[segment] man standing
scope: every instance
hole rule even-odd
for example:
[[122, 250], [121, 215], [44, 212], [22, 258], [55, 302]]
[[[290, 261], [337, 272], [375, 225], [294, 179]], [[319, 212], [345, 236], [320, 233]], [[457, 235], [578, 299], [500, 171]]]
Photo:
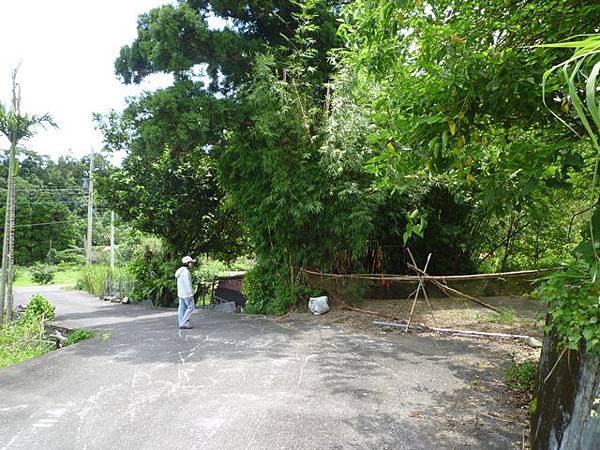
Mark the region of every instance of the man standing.
[[189, 329], [193, 328], [190, 321], [192, 313], [195, 308], [195, 303], [193, 295], [192, 280], [190, 270], [196, 261], [189, 256], [184, 256], [182, 259], [183, 266], [178, 269], [175, 274], [177, 281], [177, 288], [179, 301], [178, 314], [178, 324], [180, 329]]

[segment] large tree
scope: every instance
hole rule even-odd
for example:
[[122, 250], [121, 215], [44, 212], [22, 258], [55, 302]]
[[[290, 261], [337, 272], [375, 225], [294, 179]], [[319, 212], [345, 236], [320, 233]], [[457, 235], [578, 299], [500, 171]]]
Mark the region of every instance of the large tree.
[[[132, 222], [137, 228], [163, 237], [175, 252], [205, 252], [231, 256], [240, 251], [244, 243], [242, 226], [218, 180], [214, 156], [215, 150], [223, 141], [223, 131], [249, 122], [246, 113], [238, 108], [234, 100], [238, 87], [249, 79], [253, 62], [258, 54], [269, 53], [284, 59], [293, 51], [292, 38], [298, 27], [298, 15], [302, 13], [302, 5], [284, 1], [231, 2], [190, 0], [160, 7], [140, 16], [138, 23], [138, 36], [132, 44], [123, 47], [115, 63], [116, 73], [124, 83], [137, 83], [152, 73], [162, 72], [174, 74], [174, 84], [167, 88], [132, 99], [123, 114], [112, 113], [98, 120], [109, 148], [127, 150], [122, 170], [99, 182], [100, 192], [112, 197], [114, 207], [124, 219]], [[337, 41], [335, 15], [337, 4], [330, 2], [315, 2], [315, 13], [312, 19], [319, 23], [313, 44], [319, 49], [312, 74], [322, 82], [327, 80], [332, 69], [326, 53]], [[215, 16], [227, 23], [223, 29], [213, 29], [209, 25]]]

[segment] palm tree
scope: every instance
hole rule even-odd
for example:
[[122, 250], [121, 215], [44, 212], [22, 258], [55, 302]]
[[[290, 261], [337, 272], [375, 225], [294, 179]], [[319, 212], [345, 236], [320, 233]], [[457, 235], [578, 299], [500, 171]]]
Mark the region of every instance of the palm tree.
[[12, 73], [12, 104], [9, 109], [0, 103], [0, 131], [10, 142], [9, 170], [8, 175], [4, 233], [2, 256], [2, 272], [0, 282], [0, 325], [3, 321], [6, 309], [6, 320], [12, 320], [12, 296], [14, 235], [15, 201], [14, 175], [16, 171], [16, 150], [19, 142], [30, 138], [35, 134], [35, 128], [39, 126], [47, 126], [57, 127], [51, 116], [47, 114], [39, 115], [20, 114], [20, 85], [16, 82], [18, 67]]

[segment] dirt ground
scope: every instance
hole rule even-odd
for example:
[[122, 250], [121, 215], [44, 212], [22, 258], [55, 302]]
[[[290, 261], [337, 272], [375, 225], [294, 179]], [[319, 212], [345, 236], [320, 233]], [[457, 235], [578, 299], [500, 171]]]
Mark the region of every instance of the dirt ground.
[[[543, 326], [545, 318], [545, 307], [538, 301], [525, 296], [506, 296], [481, 298], [484, 302], [501, 310], [500, 314], [470, 300], [460, 300], [449, 298], [429, 298], [430, 309], [426, 301], [420, 297], [415, 303], [411, 324], [427, 327], [435, 327], [462, 330], [488, 332], [531, 336], [540, 338], [543, 334]], [[389, 331], [373, 325], [374, 320], [404, 323], [409, 319], [413, 301], [405, 299], [368, 299], [353, 307], [366, 312], [333, 307], [330, 312], [314, 319], [327, 323], [334, 323], [349, 331], [356, 331], [368, 334], [378, 334]]]
[[[495, 405], [486, 418], [481, 416], [482, 426], [486, 419], [517, 427], [522, 433], [523, 441], [515, 444], [515, 448], [528, 448], [530, 395], [510, 388], [503, 381], [503, 372], [513, 362], [538, 361], [541, 349], [530, 346], [526, 339], [500, 338], [474, 338], [434, 332], [420, 332], [419, 335], [434, 337], [440, 340], [463, 340], [478, 346], [486, 346], [490, 352], [490, 360], [483, 360], [463, 355], [455, 363], [478, 370], [489, 372], [489, 377], [474, 377], [470, 384], [471, 392], [464, 398], [462, 407], [469, 409], [469, 404], [485, 401]], [[447, 298], [430, 298], [431, 310], [423, 298], [417, 299], [411, 324], [429, 327], [436, 325], [441, 328], [532, 336], [542, 341], [545, 307], [538, 301], [525, 296], [507, 296], [480, 298], [485, 302], [501, 310], [499, 314], [472, 301]], [[333, 307], [327, 314], [315, 316], [308, 312], [296, 312], [276, 320], [311, 321], [323, 325], [337, 326], [349, 332], [380, 337], [402, 337], [404, 329], [373, 325], [374, 320], [407, 323], [413, 300], [401, 299], [367, 299], [354, 307], [370, 313]], [[447, 428], [464, 426], [449, 417]]]

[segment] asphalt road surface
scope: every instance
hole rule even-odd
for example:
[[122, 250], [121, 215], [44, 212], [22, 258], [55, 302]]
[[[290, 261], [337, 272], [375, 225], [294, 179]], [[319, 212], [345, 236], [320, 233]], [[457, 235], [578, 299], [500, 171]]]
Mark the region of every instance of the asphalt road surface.
[[39, 291], [57, 307], [57, 324], [70, 328], [87, 328], [110, 331], [110, 337], [91, 339], [0, 371], [0, 449], [446, 449], [509, 449], [521, 442], [521, 431], [510, 422], [494, 419], [491, 415], [504, 407], [497, 395], [482, 393], [473, 386], [499, 378], [499, 366], [487, 364], [502, 359], [483, 344], [443, 340], [398, 334], [377, 338], [353, 334], [303, 318], [299, 320], [275, 321], [265, 317], [198, 311], [193, 316], [194, 330], [178, 330], [175, 310], [105, 303], [84, 293], [64, 291], [55, 286], [35, 289], [19, 289], [15, 300], [22, 303]]

